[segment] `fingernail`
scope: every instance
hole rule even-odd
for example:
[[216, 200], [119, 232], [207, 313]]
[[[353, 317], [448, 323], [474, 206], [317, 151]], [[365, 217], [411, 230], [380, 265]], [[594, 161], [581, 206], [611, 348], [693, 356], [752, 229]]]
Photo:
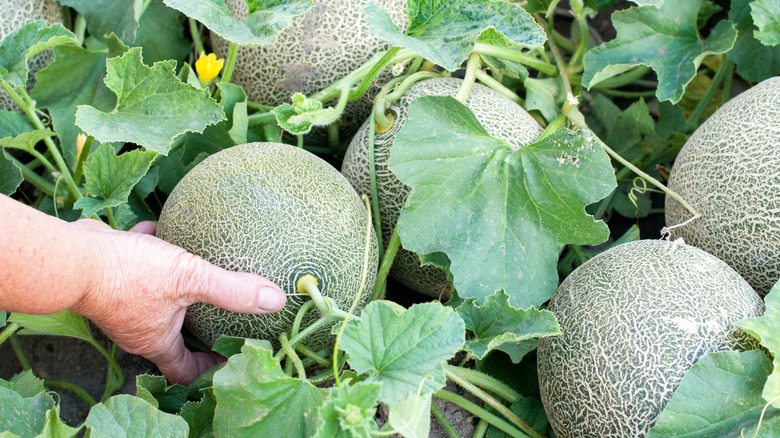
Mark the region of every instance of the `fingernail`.
[[269, 312], [274, 312], [280, 310], [286, 302], [286, 298], [283, 292], [279, 289], [272, 287], [265, 286], [260, 288], [258, 300], [258, 305], [259, 309]]

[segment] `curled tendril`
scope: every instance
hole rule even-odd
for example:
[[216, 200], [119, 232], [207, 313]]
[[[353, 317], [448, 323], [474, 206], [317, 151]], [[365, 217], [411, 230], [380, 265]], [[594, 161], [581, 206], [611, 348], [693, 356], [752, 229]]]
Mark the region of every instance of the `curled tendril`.
[[639, 211], [638, 198], [637, 194], [642, 195], [648, 192], [663, 193], [663, 191], [656, 189], [648, 188], [646, 180], [641, 177], [635, 177], [632, 183], [634, 185], [631, 189], [628, 194], [629, 199], [635, 207], [635, 217], [638, 217]]

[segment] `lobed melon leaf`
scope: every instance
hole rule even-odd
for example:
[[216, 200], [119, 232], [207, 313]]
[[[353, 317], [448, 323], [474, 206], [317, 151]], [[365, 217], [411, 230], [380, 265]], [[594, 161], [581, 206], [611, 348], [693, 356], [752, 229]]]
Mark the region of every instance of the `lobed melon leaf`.
[[450, 71], [456, 70], [471, 52], [479, 36], [488, 29], [496, 29], [514, 43], [532, 47], [542, 47], [546, 39], [544, 31], [525, 10], [518, 6], [498, 0], [409, 0], [408, 5], [409, 26], [405, 33], [397, 27], [386, 12], [371, 2], [364, 7], [366, 19], [371, 26], [371, 32], [395, 46], [407, 48]]
[[176, 415], [166, 413], [159, 410], [144, 400], [127, 394], [121, 394], [111, 397], [106, 401], [92, 407], [84, 424], [89, 428], [89, 437], [98, 438], [111, 438], [135, 436], [133, 431], [139, 432], [143, 431], [147, 436], [184, 437], [188, 436], [188, 426], [185, 420]]
[[[41, 392], [34, 395], [30, 394], [22, 395], [13, 383], [0, 379], [0, 424], [3, 432], [7, 432], [23, 438], [32, 438], [38, 436], [44, 428], [46, 412], [55, 407], [54, 398], [47, 392]], [[19, 388], [22, 392], [26, 392], [24, 388]]]
[[47, 26], [45, 22], [38, 20], [27, 24], [3, 38], [0, 44], [0, 81], [15, 87], [24, 88], [28, 80], [28, 61], [37, 54], [49, 48], [65, 44], [79, 44], [75, 35], [59, 23]]
[[117, 207], [126, 203], [134, 186], [141, 180], [150, 168], [152, 162], [157, 154], [152, 151], [133, 150], [117, 156], [113, 147], [107, 144], [102, 144], [90, 157], [84, 164], [85, 187], [89, 195], [80, 199], [74, 204], [74, 208], [82, 210], [82, 217], [90, 217], [103, 209]]
[[133, 48], [120, 57], [107, 60], [107, 75], [105, 80], [107, 87], [117, 95], [116, 107], [110, 112], [103, 112], [91, 106], [81, 105], [76, 112], [76, 124], [86, 132], [102, 142], [132, 142], [167, 156], [175, 137], [187, 132], [202, 132], [209, 125], [215, 124], [225, 119], [223, 108], [211, 98], [206, 90], [198, 90], [180, 81], [174, 74], [175, 61], [157, 62], [151, 68], [144, 65], [141, 59], [141, 48]]
[[[744, 352], [724, 351], [705, 355], [686, 373], [670, 400], [660, 415], [656, 424], [648, 431], [647, 438], [679, 437], [696, 438], [722, 437], [729, 436], [760, 437], [778, 436], [780, 432], [780, 410], [771, 407], [762, 415], [766, 402], [761, 396], [761, 389], [772, 367], [763, 352], [756, 350]], [[756, 427], [761, 420], [761, 427], [756, 435]]]
[[767, 46], [775, 46], [780, 45], [780, 3], [773, 0], [756, 0], [751, 3], [751, 15], [755, 24], [759, 28], [755, 33], [755, 37]]
[[648, 65], [658, 74], [658, 85], [656, 95], [659, 100], [668, 100], [675, 104], [681, 99], [686, 85], [693, 79], [702, 60], [706, 55], [724, 53], [733, 48], [737, 35], [733, 23], [726, 21], [719, 22], [704, 40], [699, 36], [696, 17], [703, 0], [691, 0], [683, 2], [665, 1], [660, 7], [650, 6], [634, 7], [612, 13], [612, 21], [617, 33], [617, 38], [589, 51], [584, 58], [584, 69], [582, 84], [589, 89], [603, 80], [618, 74], [635, 65]]
[[126, 43], [131, 43], [135, 40], [144, 1], [140, 0], [57, 0], [62, 4], [73, 8], [84, 16], [91, 35], [101, 40], [106, 38], [113, 33]]
[[339, 438], [343, 437], [356, 438], [370, 438], [378, 429], [374, 420], [377, 410], [377, 399], [381, 391], [381, 384], [377, 382], [347, 382], [343, 381], [340, 387], [332, 387], [325, 402], [320, 406], [317, 417], [319, 423], [317, 432], [312, 438]]
[[392, 429], [400, 431], [400, 434], [405, 438], [429, 438], [431, 425], [431, 413], [432, 393], [425, 393], [418, 397], [417, 393], [410, 393], [405, 402], [390, 406], [388, 410], [388, 423]]
[[778, 282], [764, 299], [766, 307], [763, 316], [748, 319], [736, 322], [735, 326], [739, 327], [758, 340], [770, 353], [773, 357], [773, 372], [768, 376], [763, 392], [763, 396], [766, 401], [773, 403], [774, 407], [780, 409], [780, 332], [778, 329], [780, 326], [780, 284]]
[[405, 184], [413, 189], [397, 222], [403, 247], [421, 254], [443, 251], [450, 259], [455, 288], [461, 298], [485, 298], [503, 287], [509, 296], [509, 305], [521, 308], [538, 306], [551, 298], [558, 283], [556, 265], [560, 248], [566, 244], [599, 244], [608, 238], [608, 227], [585, 212], [585, 206], [608, 195], [616, 185], [614, 173], [608, 157], [591, 132], [559, 130], [541, 141], [515, 150], [506, 142], [490, 136], [469, 109], [451, 97], [426, 96], [413, 101], [409, 108], [408, 121], [397, 134], [390, 158], [390, 169]]
[[14, 137], [10, 137], [0, 138], [0, 148], [5, 148], [18, 149], [30, 152], [34, 150], [36, 144], [44, 139], [56, 136], [56, 133], [47, 129], [43, 129], [20, 133]]
[[198, 20], [210, 30], [228, 41], [242, 46], [251, 45], [265, 45], [274, 43], [279, 33], [290, 25], [294, 17], [306, 13], [313, 5], [312, 0], [253, 0], [250, 13], [243, 20], [235, 19], [223, 0], [162, 0], [170, 7], [180, 11], [189, 17]]
[[18, 334], [35, 335], [67, 336], [86, 341], [92, 340], [89, 324], [88, 320], [84, 317], [68, 310], [64, 310], [50, 315], [29, 315], [18, 313], [11, 313], [7, 321], [19, 324], [23, 328]]
[[[508, 304], [508, 297], [503, 288], [485, 299], [484, 305], [477, 305], [477, 299], [466, 300], [456, 308], [458, 315], [464, 320], [466, 329], [472, 332], [473, 336], [467, 339], [465, 349], [479, 359], [483, 359], [487, 354], [496, 349], [502, 350], [506, 344], [514, 344], [532, 339], [559, 334], [560, 332], [556, 318], [550, 311], [533, 308], [525, 309], [516, 309]], [[521, 358], [513, 357], [513, 362], [518, 362]]]
[[11, 155], [6, 155], [8, 151], [2, 151], [3, 155], [0, 158], [0, 193], [10, 196], [14, 193], [24, 180], [21, 170], [11, 160]]
[[465, 338], [465, 328], [463, 320], [451, 309], [437, 302], [416, 304], [407, 309], [386, 301], [375, 301], [366, 306], [359, 321], [350, 321], [344, 332], [340, 347], [349, 355], [348, 363], [359, 374], [368, 373], [367, 382], [382, 382], [382, 389], [379, 401], [392, 406], [403, 402], [409, 398], [409, 394], [416, 394], [422, 382], [423, 394], [435, 392], [445, 385], [443, 364], [462, 348]]
[[727, 56], [735, 62], [739, 76], [749, 81], [758, 82], [780, 73], [780, 46], [769, 47], [756, 38], [757, 27], [751, 14], [752, 10], [751, 5], [756, 1], [746, 0], [732, 0], [728, 18], [735, 23], [738, 31], [738, 36], [733, 49], [727, 52]]
[[214, 394], [216, 401], [216, 407], [213, 425], [217, 436], [244, 437], [274, 436], [279, 437], [313, 437], [316, 429], [318, 408], [324, 403], [327, 391], [314, 386], [306, 380], [287, 376], [282, 369], [278, 360], [273, 357], [273, 351], [267, 348], [265, 342], [248, 339], [239, 354], [230, 357], [226, 365], [214, 375]]

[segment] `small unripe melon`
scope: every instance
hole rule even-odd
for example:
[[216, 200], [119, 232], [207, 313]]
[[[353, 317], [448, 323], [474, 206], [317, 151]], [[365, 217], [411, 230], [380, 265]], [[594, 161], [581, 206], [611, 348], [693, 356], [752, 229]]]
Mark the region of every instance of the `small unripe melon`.
[[[670, 174], [669, 186], [703, 216], [671, 231], [673, 235], [722, 259], [740, 273], [761, 296], [765, 295], [780, 278], [780, 153], [780, 77], [775, 77], [764, 81], [729, 101], [704, 122], [688, 140], [676, 158]], [[666, 202], [666, 224], [670, 226], [683, 223], [692, 216], [678, 201], [667, 195]]]
[[762, 315], [764, 303], [744, 279], [724, 262], [697, 248], [682, 243], [657, 240], [641, 240], [620, 245], [602, 253], [583, 264], [564, 280], [548, 307], [556, 316], [560, 325], [561, 335], [540, 339], [538, 346], [538, 367], [541, 398], [551, 425], [557, 437], [643, 437], [654, 423], [688, 369], [704, 354], [723, 350], [757, 348], [755, 341], [732, 325], [737, 320]]
[[[345, 311], [359, 292], [366, 258], [368, 269], [359, 311], [365, 305], [374, 285], [378, 260], [377, 240], [372, 231], [367, 242], [368, 214], [363, 201], [338, 171], [321, 159], [303, 149], [280, 143], [252, 143], [228, 148], [207, 158], [192, 169], [174, 188], [160, 214], [157, 236], [228, 270], [260, 274], [279, 285], [288, 296], [287, 306], [281, 312], [265, 315], [252, 315], [233, 313], [208, 304], [196, 304], [188, 308], [185, 325], [197, 338], [210, 345], [222, 335], [277, 340], [280, 332], [289, 332], [298, 309], [307, 299], [297, 294], [296, 283], [300, 277], [310, 274], [317, 279], [322, 296], [333, 298]], [[333, 338], [324, 328], [307, 339], [306, 345], [317, 350], [328, 345]], [[320, 315], [314, 309], [304, 321], [304, 326]]]
[[[62, 7], [53, 0], [0, 0], [0, 41], [12, 32], [33, 21], [40, 20], [46, 21], [50, 24], [63, 23]], [[53, 54], [49, 49], [31, 58], [28, 64], [29, 71], [28, 92], [32, 89], [34, 82], [34, 75], [53, 60]], [[0, 110], [15, 110], [20, 109], [5, 91], [0, 89]]]
[[[314, 0], [314, 6], [303, 16], [295, 17], [291, 26], [281, 32], [274, 44], [255, 47], [239, 47], [231, 81], [245, 89], [250, 100], [267, 105], [275, 106], [290, 102], [291, 96], [297, 92], [310, 96], [344, 77], [369, 60], [377, 53], [390, 48], [390, 44], [371, 34], [363, 10], [370, 0]], [[371, 0], [375, 4], [387, 11], [394, 23], [403, 29], [407, 26], [406, 0]], [[348, 104], [345, 114], [347, 122], [354, 125], [354, 131], [371, 110], [371, 103], [368, 98]], [[226, 58], [231, 44], [212, 32], [211, 37], [214, 50], [218, 56]], [[247, 17], [248, 9], [245, 0], [227, 0], [226, 4], [235, 17]], [[389, 77], [385, 74], [379, 81], [385, 82]], [[372, 91], [379, 90], [375, 86]]]
[[[409, 106], [413, 100], [423, 96], [455, 96], [464, 81], [456, 78], [435, 78], [416, 83], [406, 91], [402, 97], [388, 109], [395, 116], [391, 130], [375, 136], [375, 158], [379, 207], [384, 244], [388, 243], [410, 189], [395, 176], [388, 168], [390, 153], [396, 135], [406, 122]], [[544, 130], [539, 123], [518, 104], [490, 88], [477, 83], [473, 87], [466, 104], [490, 135], [506, 142], [516, 150], [534, 142]], [[431, 265], [420, 266], [420, 259], [415, 253], [400, 249], [396, 256], [390, 275], [405, 286], [431, 297], [447, 296], [449, 287], [445, 274], [438, 268]], [[353, 138], [346, 152], [341, 171], [360, 194], [371, 194], [370, 170], [368, 151], [369, 120], [367, 121]]]

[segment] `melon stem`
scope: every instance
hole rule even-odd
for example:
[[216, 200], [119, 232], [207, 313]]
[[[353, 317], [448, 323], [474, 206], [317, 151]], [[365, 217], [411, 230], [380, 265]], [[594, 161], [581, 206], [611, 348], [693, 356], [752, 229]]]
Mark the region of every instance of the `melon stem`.
[[381, 296], [387, 278], [395, 257], [400, 246], [400, 237], [397, 230], [397, 225], [394, 229], [390, 239], [385, 253], [381, 261], [377, 274], [377, 278], [374, 290], [369, 300], [369, 301], [373, 301], [377, 299]]
[[457, 100], [465, 105], [475, 81], [475, 72], [481, 65], [481, 60], [480, 55], [476, 53], [471, 53], [468, 58], [467, 65], [464, 78], [460, 88], [455, 96]]
[[511, 49], [492, 45], [481, 42], [477, 42], [474, 47], [472, 53], [488, 56], [492, 56], [516, 62], [525, 65], [545, 74], [553, 76], [557, 74], [558, 70], [555, 66], [530, 56], [515, 49]]
[[223, 75], [222, 74], [221, 82], [226, 83], [230, 81], [237, 56], [238, 46], [237, 44], [231, 42], [228, 55], [227, 61]]
[[522, 432], [507, 422], [485, 409], [463, 397], [443, 389], [433, 394], [436, 397], [454, 404], [473, 414], [514, 438], [526, 438], [529, 436]]
[[505, 97], [524, 107], [525, 105], [524, 99], [492, 77], [480, 68], [475, 71], [475, 76], [480, 82], [503, 95]]

